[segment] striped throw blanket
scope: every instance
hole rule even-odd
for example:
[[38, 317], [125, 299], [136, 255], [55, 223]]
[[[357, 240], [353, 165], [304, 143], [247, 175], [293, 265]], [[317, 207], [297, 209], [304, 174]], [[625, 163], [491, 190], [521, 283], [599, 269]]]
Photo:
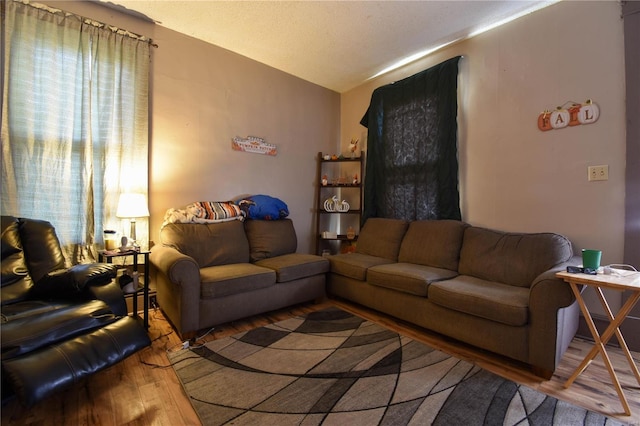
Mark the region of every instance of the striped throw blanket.
[[220, 202], [218, 201], [203, 201], [190, 204], [183, 209], [177, 209], [171, 208], [166, 211], [162, 227], [170, 223], [213, 223], [234, 220], [239, 220], [243, 221], [245, 218], [245, 214], [240, 207], [231, 201]]

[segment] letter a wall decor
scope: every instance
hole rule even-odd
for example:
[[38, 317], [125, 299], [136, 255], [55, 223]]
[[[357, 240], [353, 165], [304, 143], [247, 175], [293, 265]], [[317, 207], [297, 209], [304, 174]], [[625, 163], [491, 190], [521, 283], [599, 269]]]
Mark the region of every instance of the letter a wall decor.
[[538, 128], [542, 131], [546, 131], [556, 129], [560, 129], [585, 124], [591, 124], [598, 120], [599, 116], [599, 106], [590, 99], [581, 104], [571, 101], [566, 102], [563, 106], [559, 106], [553, 111], [547, 110], [543, 111], [538, 117]]

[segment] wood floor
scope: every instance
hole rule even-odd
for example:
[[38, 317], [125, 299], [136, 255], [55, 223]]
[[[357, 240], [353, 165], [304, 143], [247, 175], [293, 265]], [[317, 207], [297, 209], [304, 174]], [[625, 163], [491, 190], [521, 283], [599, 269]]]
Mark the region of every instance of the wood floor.
[[[94, 375], [83, 383], [49, 398], [31, 409], [24, 409], [15, 399], [2, 407], [1, 425], [168, 425], [200, 425], [199, 420], [167, 359], [166, 351], [180, 349], [181, 342], [159, 309], [150, 313], [150, 335], [153, 341], [152, 345], [111, 368]], [[322, 303], [302, 305], [221, 326], [199, 341], [216, 339], [298, 315], [335, 305], [460, 358], [472, 360], [485, 369], [561, 399], [636, 426], [640, 426], [640, 388], [628, 368], [626, 358], [614, 347], [609, 352], [632, 409], [632, 416], [625, 416], [606, 369], [599, 356], [568, 390], [562, 385], [591, 348], [591, 342], [575, 338], [551, 380], [544, 381], [527, 372], [521, 365], [449, 340], [366, 309], [334, 300], [328, 300]], [[636, 364], [640, 363], [640, 353], [634, 353]]]

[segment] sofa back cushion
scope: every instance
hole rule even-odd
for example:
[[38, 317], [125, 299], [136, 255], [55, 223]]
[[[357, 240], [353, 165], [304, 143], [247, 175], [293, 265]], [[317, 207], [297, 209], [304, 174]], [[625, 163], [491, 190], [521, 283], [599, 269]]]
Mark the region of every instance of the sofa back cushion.
[[401, 244], [398, 260], [400, 262], [416, 264], [457, 271], [464, 231], [467, 226], [464, 222], [453, 220], [422, 220], [411, 222]]
[[210, 266], [249, 262], [249, 245], [245, 234], [243, 222], [237, 220], [224, 222], [205, 224], [181, 223], [172, 223], [163, 227], [160, 234], [161, 243], [165, 246], [172, 247], [180, 252], [193, 258], [201, 268]]
[[293, 223], [290, 219], [272, 220], [254, 220], [248, 219], [244, 224], [247, 237], [249, 242], [251, 263], [261, 260], [287, 254], [295, 253], [297, 248], [297, 238]]
[[408, 222], [404, 220], [384, 218], [369, 218], [364, 225], [359, 235], [355, 252], [388, 259], [393, 261], [397, 261], [401, 243], [408, 226]]
[[573, 255], [572, 245], [568, 239], [561, 235], [550, 233], [536, 233], [532, 234], [503, 232], [476, 227], [469, 227], [465, 230], [459, 265], [460, 274], [473, 276], [487, 280], [522, 287], [529, 287], [535, 278], [543, 272], [561, 263], [569, 260]]

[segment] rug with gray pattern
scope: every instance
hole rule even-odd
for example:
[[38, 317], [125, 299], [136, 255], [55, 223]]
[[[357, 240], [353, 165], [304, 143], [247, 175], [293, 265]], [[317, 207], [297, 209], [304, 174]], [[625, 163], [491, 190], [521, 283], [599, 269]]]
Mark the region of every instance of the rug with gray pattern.
[[469, 362], [460, 360], [337, 308], [330, 308], [210, 342], [203, 346], [170, 353], [169, 358], [203, 425], [502, 425], [613, 425], [622, 423], [549, 396], [486, 371]]

